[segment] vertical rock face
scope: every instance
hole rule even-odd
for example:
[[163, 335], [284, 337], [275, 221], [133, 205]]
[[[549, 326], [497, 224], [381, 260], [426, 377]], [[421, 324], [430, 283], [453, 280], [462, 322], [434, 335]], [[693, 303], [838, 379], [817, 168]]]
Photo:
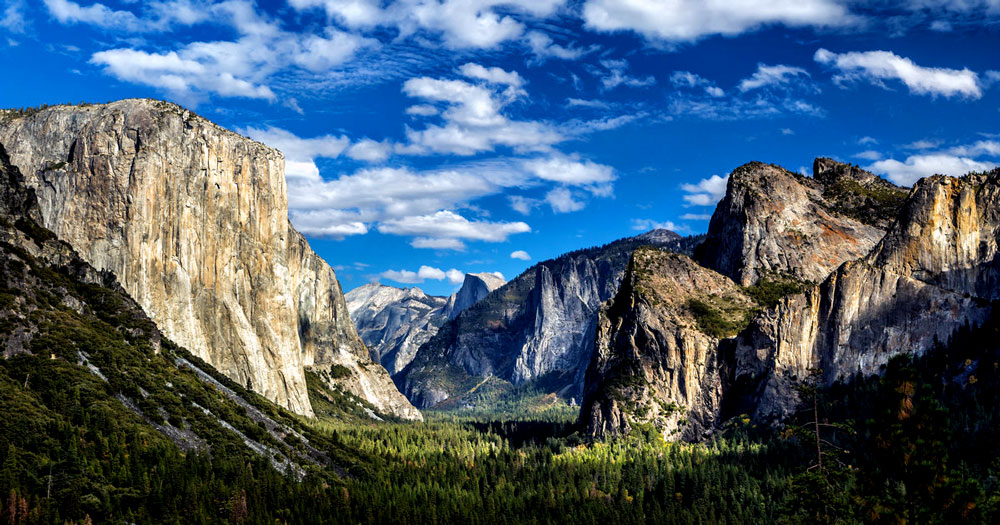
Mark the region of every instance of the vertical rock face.
[[861, 170], [826, 159], [816, 159], [816, 177], [812, 179], [790, 172], [777, 166], [753, 162], [735, 169], [730, 176], [726, 195], [713, 214], [705, 243], [700, 249], [699, 261], [746, 286], [770, 275], [784, 276], [812, 282], [820, 281], [842, 263], [864, 256], [881, 238], [887, 223], [886, 216], [893, 216], [906, 191]]
[[1000, 265], [997, 254], [1000, 237], [1000, 170], [985, 174], [971, 175], [960, 179], [936, 176], [918, 181], [894, 226], [867, 257], [845, 265], [804, 294], [785, 298], [776, 309], [761, 316], [734, 342], [735, 387], [745, 395], [758, 419], [780, 418], [792, 410], [796, 402], [793, 381], [805, 377], [809, 368], [822, 368], [826, 384], [858, 373], [873, 374], [893, 356], [902, 353], [924, 353], [936, 340], [944, 341], [964, 323], [979, 324], [989, 315], [990, 303], [1000, 298]]
[[448, 300], [442, 297], [429, 296], [417, 287], [404, 289], [373, 283], [356, 288], [346, 294], [347, 306], [360, 336], [370, 350], [373, 360], [380, 362], [392, 374], [399, 372], [412, 360], [418, 348], [433, 336], [447, 319], [444, 312]]
[[373, 360], [380, 363], [393, 375], [404, 369], [413, 359], [419, 347], [436, 334], [440, 326], [480, 300], [495, 289], [503, 285], [505, 281], [493, 274], [484, 273], [480, 274], [466, 274], [463, 286], [448, 298], [429, 296], [418, 288], [399, 288], [372, 283], [359, 287], [346, 294], [347, 306], [358, 333], [369, 349]]
[[755, 305], [731, 279], [699, 265], [686, 256], [641, 247], [634, 253], [618, 294], [602, 311], [598, 319], [595, 349], [587, 373], [580, 420], [590, 435], [605, 436], [629, 432], [635, 425], [651, 425], [667, 439], [697, 440], [714, 429], [719, 415], [723, 390], [720, 376], [719, 337], [730, 327], [741, 325]]
[[0, 140], [38, 195], [44, 225], [73, 246], [92, 266], [112, 272], [166, 335], [233, 378], [298, 413], [311, 414], [303, 370], [306, 365], [325, 366], [355, 360], [363, 378], [355, 378], [354, 392], [392, 413], [414, 417], [415, 411], [397, 394], [393, 398], [387, 373], [361, 369], [369, 355], [352, 327], [336, 276], [288, 223], [283, 157], [279, 152], [221, 128], [175, 105], [152, 100], [126, 100], [105, 105], [50, 108], [31, 115], [7, 120], [0, 128]]
[[543, 388], [565, 399], [580, 399], [584, 376], [593, 348], [595, 322], [602, 303], [615, 295], [632, 251], [639, 246], [647, 244], [670, 245], [680, 250], [688, 246], [674, 232], [662, 232], [657, 238], [642, 236], [620, 240], [602, 247], [576, 251], [533, 266], [444, 325], [433, 338], [420, 348], [412, 363], [394, 378], [411, 401], [421, 407], [432, 407], [448, 399], [459, 398], [477, 390], [489, 379], [496, 380], [509, 386], [543, 382]]
[[462, 312], [478, 302], [494, 290], [504, 285], [505, 281], [501, 278], [493, 274], [487, 273], [465, 274], [465, 279], [461, 288], [449, 298], [448, 302], [445, 308], [445, 314], [449, 320], [454, 319]]

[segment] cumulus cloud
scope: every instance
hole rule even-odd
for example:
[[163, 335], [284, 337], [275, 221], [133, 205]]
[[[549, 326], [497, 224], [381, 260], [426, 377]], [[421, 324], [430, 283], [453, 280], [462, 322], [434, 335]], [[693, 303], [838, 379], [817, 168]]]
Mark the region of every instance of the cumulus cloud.
[[459, 67], [459, 72], [464, 76], [468, 78], [483, 80], [489, 83], [505, 85], [515, 88], [519, 88], [524, 85], [525, 81], [516, 71], [507, 71], [497, 67], [490, 67], [488, 68], [476, 63], [467, 63]]
[[271, 77], [280, 71], [295, 70], [318, 74], [324, 73], [356, 56], [362, 49], [379, 45], [377, 41], [327, 27], [322, 34], [294, 33], [283, 30], [277, 22], [258, 12], [252, 3], [231, 1], [211, 5], [187, 0], [176, 0], [147, 3], [145, 9], [152, 14], [141, 18], [130, 11], [114, 11], [100, 3], [84, 7], [67, 0], [46, 0], [50, 13], [62, 23], [83, 23], [123, 31], [161, 31], [176, 25], [191, 25], [204, 22], [231, 27], [240, 36], [233, 41], [191, 42], [170, 51], [149, 51], [128, 47], [105, 50], [92, 55], [90, 63], [103, 68], [105, 73], [120, 80], [154, 87], [188, 103], [195, 104], [208, 93], [220, 96], [276, 100], [277, 96], [268, 84]]
[[540, 179], [569, 185], [582, 186], [595, 195], [607, 196], [612, 192], [610, 184], [615, 178], [614, 171], [611, 167], [586, 160], [581, 161], [578, 156], [555, 155], [531, 159], [524, 162], [524, 166], [527, 172]]
[[447, 271], [426, 265], [422, 265], [417, 271], [405, 270], [387, 270], [379, 274], [379, 277], [390, 280], [406, 284], [417, 284], [425, 282], [427, 280], [447, 281], [452, 284], [460, 284], [464, 279], [465, 273], [453, 268]]
[[943, 153], [935, 153], [931, 154], [910, 156], [903, 162], [893, 159], [885, 159], [869, 165], [866, 169], [874, 173], [885, 175], [890, 181], [902, 186], [911, 186], [921, 178], [937, 174], [959, 176], [972, 171], [985, 171], [993, 168], [997, 164], [978, 161], [969, 158]]
[[735, 2], [724, 0], [677, 0], [669, 2], [654, 0], [636, 0], [625, 2], [618, 0], [586, 0], [583, 9], [583, 18], [587, 28], [605, 32], [633, 31], [649, 39], [673, 42], [690, 42], [714, 34], [733, 36], [769, 25], [779, 24], [791, 27], [841, 27], [856, 23], [858, 19], [841, 3], [834, 0], [773, 0], [766, 2]]
[[884, 88], [886, 80], [900, 80], [913, 94], [950, 97], [957, 96], [979, 99], [982, 95], [978, 74], [966, 68], [959, 69], [924, 67], [916, 64], [911, 60], [888, 51], [876, 51], [837, 53], [821, 48], [814, 53], [814, 59], [818, 62], [831, 67], [838, 72], [834, 77], [835, 82], [844, 83], [865, 80]]
[[[491, 151], [497, 146], [506, 146], [522, 150], [545, 150], [564, 139], [554, 128], [542, 122], [513, 120], [504, 115], [501, 110], [523, 93], [509, 84], [503, 90], [485, 84], [474, 84], [461, 80], [437, 79], [426, 77], [408, 79], [404, 84], [403, 91], [406, 95], [433, 103], [443, 104], [447, 107], [441, 114], [444, 124], [430, 124], [421, 130], [407, 129], [406, 134], [410, 143], [400, 148], [401, 152], [414, 154], [447, 153], [459, 155], [471, 155], [484, 151]], [[506, 72], [497, 68], [492, 71], [481, 66], [468, 64], [464, 67], [468, 73], [495, 80], [502, 79], [506, 82], [513, 82], [521, 77], [516, 73]], [[421, 111], [410, 114], [420, 115], [426, 112]]]
[[548, 192], [545, 197], [545, 201], [549, 204], [555, 213], [567, 213], [581, 210], [586, 205], [581, 201], [577, 200], [570, 189], [563, 187], [557, 187]]
[[373, 162], [382, 162], [390, 156], [392, 149], [392, 145], [387, 141], [379, 142], [366, 138], [352, 144], [346, 151], [346, 155], [352, 159]]
[[515, 259], [522, 260], [526, 261], [531, 260], [531, 256], [527, 252], [523, 250], [517, 250], [510, 253], [510, 258]]
[[694, 184], [686, 183], [681, 185], [681, 189], [688, 194], [682, 196], [683, 200], [689, 205], [700, 206], [707, 206], [714, 205], [724, 197], [726, 192], [729, 176], [721, 177], [717, 175], [712, 175], [711, 177], [703, 179]]
[[757, 70], [751, 77], [744, 79], [739, 83], [738, 88], [741, 92], [745, 92], [756, 89], [775, 86], [785, 86], [795, 79], [809, 76], [808, 72], [801, 68], [785, 65], [772, 65], [758, 64]]
[[429, 239], [475, 240], [489, 242], [504, 242], [510, 235], [532, 231], [530, 227], [524, 222], [505, 222], [471, 221], [451, 211], [442, 210], [433, 214], [420, 216], [409, 216], [382, 221], [378, 227], [379, 232], [400, 235], [418, 236]]

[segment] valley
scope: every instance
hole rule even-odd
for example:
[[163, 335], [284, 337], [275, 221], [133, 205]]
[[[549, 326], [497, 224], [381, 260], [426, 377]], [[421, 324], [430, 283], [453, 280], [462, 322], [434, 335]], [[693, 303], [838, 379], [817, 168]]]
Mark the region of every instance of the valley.
[[999, 384], [1000, 170], [923, 178], [908, 190], [850, 164], [818, 157], [809, 176], [755, 161], [734, 169], [704, 235], [685, 236], [660, 228], [538, 262], [508, 281], [490, 273], [467, 273], [450, 298], [371, 282], [344, 293], [333, 269], [289, 223], [283, 154], [167, 102], [131, 98], [103, 105], [63, 106], [5, 113], [0, 128], [0, 350], [0, 494], [8, 523], [197, 522], [264, 523], [598, 523], [991, 522], [1000, 514], [1000, 454], [992, 448]]

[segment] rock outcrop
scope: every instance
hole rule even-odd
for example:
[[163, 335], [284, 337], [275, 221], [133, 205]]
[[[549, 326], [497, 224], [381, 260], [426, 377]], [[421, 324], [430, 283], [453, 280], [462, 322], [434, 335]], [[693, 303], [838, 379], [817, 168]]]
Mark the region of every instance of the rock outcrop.
[[595, 349], [587, 374], [580, 420], [589, 434], [602, 437], [630, 432], [635, 426], [650, 425], [667, 439], [696, 440], [715, 429], [720, 411], [723, 385], [720, 375], [719, 340], [742, 327], [756, 306], [731, 279], [697, 264], [687, 256], [641, 247], [635, 251], [617, 296], [603, 308], [598, 319]]
[[828, 159], [816, 159], [814, 178], [805, 177], [774, 165], [753, 162], [735, 169], [730, 175], [726, 195], [718, 205], [712, 217], [705, 243], [699, 249], [698, 259], [702, 264], [732, 278], [742, 285], [750, 285], [765, 277], [781, 277], [813, 282], [822, 280], [841, 264], [865, 256], [882, 237], [890, 215], [894, 216], [907, 192], [873, 175]]
[[802, 294], [785, 298], [776, 308], [757, 318], [734, 343], [734, 403], [734, 410], [746, 410], [761, 420], [779, 419], [793, 410], [797, 401], [794, 383], [807, 376], [809, 369], [821, 369], [823, 385], [858, 374], [875, 374], [892, 356], [903, 353], [921, 354], [965, 324], [977, 325], [988, 317], [992, 303], [1000, 298], [1000, 169], [989, 173], [956, 178], [937, 176], [920, 180], [915, 186], [896, 222], [878, 245], [865, 258], [845, 264], [821, 283]]
[[440, 326], [480, 300], [495, 289], [503, 285], [505, 281], [494, 274], [483, 273], [479, 274], [466, 274], [462, 287], [448, 298], [427, 295], [419, 288], [399, 288], [373, 283], [366, 284], [345, 294], [351, 318], [362, 340], [368, 347], [373, 360], [381, 363], [392, 376], [404, 369], [413, 359], [419, 347], [436, 334]]
[[410, 362], [420, 346], [432, 337], [447, 319], [444, 312], [448, 300], [443, 297], [429, 296], [418, 288], [398, 288], [371, 282], [346, 293], [347, 306], [359, 335], [368, 347], [373, 360], [381, 363], [391, 375], [399, 372]]
[[693, 243], [670, 232], [659, 232], [659, 236], [642, 236], [620, 240], [601, 247], [576, 251], [535, 265], [444, 325], [433, 338], [420, 348], [412, 363], [394, 378], [409, 399], [419, 407], [432, 407], [450, 399], [460, 399], [468, 393], [483, 391], [485, 379], [493, 379], [488, 386], [498, 388], [533, 384], [566, 400], [580, 400], [584, 376], [593, 349], [595, 324], [602, 304], [616, 294], [632, 251], [639, 246], [650, 244], [682, 251], [691, 249]]
[[303, 371], [305, 366], [327, 367], [346, 363], [355, 376], [343, 381], [345, 387], [384, 411], [405, 417], [420, 416], [395, 389], [384, 369], [372, 363], [353, 327], [334, 271], [317, 256], [289, 223], [282, 153], [219, 127], [175, 105], [159, 101], [131, 99], [105, 105], [53, 107], [17, 118], [7, 114], [0, 128], [0, 140], [38, 195], [43, 225], [70, 244], [95, 268], [111, 271], [166, 335], [239, 382], [300, 414], [312, 414]]
[[[797, 286], [770, 308], [773, 280], [738, 288], [708, 268], [698, 268], [675, 257], [637, 251], [634, 264], [615, 300], [601, 317], [593, 360], [588, 375], [581, 422], [594, 436], [627, 432], [637, 424], [653, 424], [668, 436], [695, 440], [729, 417], [747, 415], [759, 423], [778, 422], [798, 409], [798, 385], [818, 369], [821, 387], [878, 372], [893, 356], [905, 353], [921, 354], [949, 337], [959, 328], [984, 322], [1000, 297], [1000, 170], [958, 178], [936, 176], [920, 180], [901, 205], [896, 197], [901, 190], [851, 167], [817, 160], [818, 184], [827, 185], [820, 209], [810, 182], [795, 186], [788, 172], [752, 163], [753, 177], [737, 172], [713, 219], [714, 232], [749, 232], [755, 248], [721, 261], [740, 260], [739, 265], [716, 264], [751, 283], [777, 267], [785, 274], [806, 277], [819, 274], [829, 262], [805, 258], [798, 247], [778, 236], [791, 217], [803, 225], [802, 209], [818, 213], [810, 223], [814, 238], [804, 238], [805, 245], [834, 249], [857, 245], [823, 238], [829, 229], [863, 231], [849, 215], [866, 219], [872, 229], [884, 224], [889, 230], [865, 255], [839, 265], [817, 285]], [[742, 295], [755, 298], [762, 308], [736, 336], [706, 329], [712, 326], [733, 327], [724, 319], [725, 307], [692, 309], [692, 299], [707, 304], [727, 297], [725, 304], [748, 307]], [[782, 207], [766, 206], [762, 187], [804, 197]], [[852, 189], [849, 196], [829, 191], [834, 184]], [[677, 426], [677, 409], [685, 411], [687, 428]], [[700, 332], [692, 329], [685, 312], [694, 314]], [[880, 192], [884, 198], [874, 199], [864, 192]], [[706, 341], [705, 334], [727, 338]], [[789, 207], [801, 210], [788, 216]]]
[[449, 297], [445, 310], [446, 317], [450, 320], [455, 318], [462, 312], [478, 302], [494, 290], [504, 285], [506, 281], [496, 275], [489, 273], [468, 273], [465, 277], [462, 287], [454, 294]]

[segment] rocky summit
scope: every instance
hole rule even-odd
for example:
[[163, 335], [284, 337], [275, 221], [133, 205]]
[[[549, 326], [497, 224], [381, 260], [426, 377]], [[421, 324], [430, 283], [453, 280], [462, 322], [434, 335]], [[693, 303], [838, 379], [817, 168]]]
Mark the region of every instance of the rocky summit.
[[743, 285], [751, 285], [763, 278], [788, 277], [817, 283], [842, 263], [865, 256], [884, 234], [888, 216], [894, 217], [906, 194], [905, 190], [861, 170], [826, 159], [817, 159], [814, 165], [814, 178], [809, 178], [774, 165], [753, 162], [736, 168], [729, 177], [726, 194], [712, 215], [705, 243], [700, 247], [698, 258], [704, 265], [732, 278]]
[[166, 335], [240, 383], [304, 416], [314, 413], [306, 393], [305, 368], [345, 367], [350, 374], [325, 374], [383, 412], [416, 419], [421, 416], [395, 388], [383, 367], [373, 364], [351, 321], [338, 281], [331, 267], [314, 253], [289, 222], [282, 153], [224, 129], [174, 104], [135, 98], [105, 105], [57, 106], [24, 115], [6, 115], [0, 129], [0, 143], [7, 145], [12, 163], [21, 168], [28, 185], [37, 192], [42, 224], [75, 248], [86, 261], [100, 270], [111, 271]]

